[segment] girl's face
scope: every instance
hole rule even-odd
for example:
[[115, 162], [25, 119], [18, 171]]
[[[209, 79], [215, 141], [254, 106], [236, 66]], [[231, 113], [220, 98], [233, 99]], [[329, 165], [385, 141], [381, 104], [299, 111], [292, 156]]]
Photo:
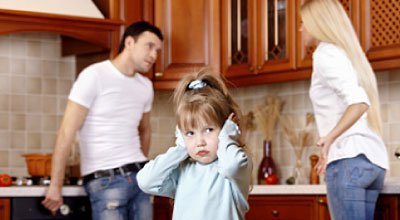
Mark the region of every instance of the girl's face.
[[193, 159], [200, 163], [204, 164], [208, 164], [212, 162], [217, 159], [217, 153], [218, 145], [219, 141], [218, 136], [220, 132], [220, 127], [218, 126], [207, 123], [202, 123], [196, 128], [191, 128], [182, 132], [183, 137], [186, 145], [189, 156]]

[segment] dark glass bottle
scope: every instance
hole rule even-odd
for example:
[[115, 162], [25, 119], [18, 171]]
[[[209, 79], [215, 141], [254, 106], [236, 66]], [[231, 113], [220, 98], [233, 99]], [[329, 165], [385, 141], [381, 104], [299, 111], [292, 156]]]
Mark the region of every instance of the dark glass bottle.
[[279, 179], [277, 173], [276, 167], [274, 162], [272, 158], [271, 145], [271, 141], [267, 140], [269, 141], [264, 140], [263, 145], [263, 157], [258, 170], [258, 184], [261, 185], [269, 184], [270, 185], [277, 184], [279, 183]]

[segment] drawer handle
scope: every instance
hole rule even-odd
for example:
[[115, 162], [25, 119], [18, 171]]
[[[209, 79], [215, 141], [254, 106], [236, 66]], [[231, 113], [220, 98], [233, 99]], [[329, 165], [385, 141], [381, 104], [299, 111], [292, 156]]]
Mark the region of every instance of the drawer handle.
[[256, 69], [252, 66], [250, 68], [249, 66], [249, 71], [252, 72]]
[[280, 213], [276, 210], [273, 210], [272, 213], [273, 216], [278, 216], [279, 214]]
[[324, 199], [319, 199], [318, 202], [320, 204], [325, 204], [325, 203]]
[[163, 75], [163, 73], [161, 72], [156, 72], [155, 75], [156, 78], [162, 77]]

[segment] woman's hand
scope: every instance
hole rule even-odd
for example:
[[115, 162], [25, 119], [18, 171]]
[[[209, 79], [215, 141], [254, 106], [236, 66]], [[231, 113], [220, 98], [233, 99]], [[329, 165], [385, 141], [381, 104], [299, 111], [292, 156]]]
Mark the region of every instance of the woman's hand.
[[326, 136], [321, 138], [320, 138], [317, 143], [317, 147], [320, 147], [320, 156], [318, 162], [315, 167], [316, 170], [318, 174], [324, 174], [326, 169], [328, 156], [329, 150], [333, 140], [332, 140]]

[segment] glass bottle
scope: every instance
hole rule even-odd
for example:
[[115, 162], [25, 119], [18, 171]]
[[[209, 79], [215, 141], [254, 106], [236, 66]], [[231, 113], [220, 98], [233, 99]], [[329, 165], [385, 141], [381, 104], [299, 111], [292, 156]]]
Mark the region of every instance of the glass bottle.
[[271, 146], [271, 141], [269, 140], [264, 140], [263, 145], [263, 157], [258, 170], [258, 184], [261, 185], [269, 184], [270, 185], [279, 183], [279, 179], [277, 173], [276, 167], [272, 157]]

